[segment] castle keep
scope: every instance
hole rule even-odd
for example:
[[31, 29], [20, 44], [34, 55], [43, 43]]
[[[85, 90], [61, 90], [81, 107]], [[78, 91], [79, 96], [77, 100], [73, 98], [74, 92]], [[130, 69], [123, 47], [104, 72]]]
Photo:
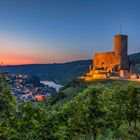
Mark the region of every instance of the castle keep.
[[114, 77], [129, 78], [130, 74], [130, 69], [128, 57], [128, 45], [127, 41], [128, 37], [127, 35], [123, 35], [119, 34], [114, 36], [114, 51], [112, 52], [96, 53], [94, 56], [93, 61], [93, 65], [94, 66], [90, 67], [90, 71], [91, 72], [87, 73], [87, 77], [98, 78], [107, 78]]

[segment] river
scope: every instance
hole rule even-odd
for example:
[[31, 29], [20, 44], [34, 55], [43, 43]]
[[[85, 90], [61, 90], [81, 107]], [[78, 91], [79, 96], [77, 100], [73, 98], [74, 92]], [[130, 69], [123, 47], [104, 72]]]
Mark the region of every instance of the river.
[[60, 88], [64, 86], [54, 83], [56, 82], [50, 81], [41, 81], [41, 83], [42, 83], [49, 86], [50, 87], [52, 87], [55, 88], [58, 92]]

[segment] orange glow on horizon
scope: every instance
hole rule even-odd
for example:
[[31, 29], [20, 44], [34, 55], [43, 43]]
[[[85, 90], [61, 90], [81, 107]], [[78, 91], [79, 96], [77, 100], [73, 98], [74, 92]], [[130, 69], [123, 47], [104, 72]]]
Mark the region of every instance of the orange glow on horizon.
[[39, 60], [41, 61], [34, 59], [36, 60], [34, 60], [30, 58], [31, 59], [18, 58], [6, 57], [8, 58], [2, 57], [0, 57], [0, 65], [6, 66], [7, 65], [17, 65], [32, 64], [46, 64], [61, 63], [72, 62], [73, 61], [84, 60], [81, 58], [82, 59], [78, 58], [72, 58], [74, 59], [66, 58], [63, 59], [59, 58], [60, 59], [57, 58], [51, 59], [47, 60], [49, 59], [44, 59], [44, 61]]
[[31, 60], [22, 58], [17, 59], [19, 58], [9, 57], [1, 57], [0, 62], [1, 60], [1, 65], [16, 65], [29, 64], [34, 64], [35, 62]]
[[0, 38], [0, 49], [1, 47], [0, 56], [0, 63], [2, 62], [3, 64], [1, 65], [13, 65], [32, 64], [39, 64], [62, 63], [80, 60], [87, 59], [89, 59], [90, 58], [88, 54], [81, 50], [69, 48], [68, 46], [66, 47], [61, 47], [61, 44], [57, 45], [54, 43], [43, 42], [27, 40], [21, 39], [17, 37], [10, 37], [4, 36]]

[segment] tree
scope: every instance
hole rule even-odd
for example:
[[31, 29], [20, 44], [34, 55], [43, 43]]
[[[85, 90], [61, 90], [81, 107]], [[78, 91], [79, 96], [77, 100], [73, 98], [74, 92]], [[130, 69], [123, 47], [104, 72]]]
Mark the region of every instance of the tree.
[[16, 120], [15, 115], [18, 108], [17, 105], [17, 101], [15, 97], [11, 94], [10, 88], [7, 84], [8, 82], [7, 73], [2, 73], [4, 74], [0, 74], [0, 139], [6, 139], [8, 137], [12, 138], [16, 133], [15, 125]]

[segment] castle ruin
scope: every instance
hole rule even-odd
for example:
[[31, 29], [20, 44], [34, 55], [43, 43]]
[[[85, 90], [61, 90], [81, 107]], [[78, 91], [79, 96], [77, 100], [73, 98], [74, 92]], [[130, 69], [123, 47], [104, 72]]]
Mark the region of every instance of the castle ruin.
[[124, 79], [130, 78], [130, 66], [128, 56], [128, 45], [127, 41], [128, 37], [127, 35], [123, 35], [119, 34], [114, 36], [114, 51], [112, 52], [97, 53], [94, 55], [93, 62], [93, 66], [90, 67], [90, 69], [89, 73], [87, 73], [86, 77], [99, 79], [102, 78], [114, 78], [112, 77], [119, 78], [126, 78]]

